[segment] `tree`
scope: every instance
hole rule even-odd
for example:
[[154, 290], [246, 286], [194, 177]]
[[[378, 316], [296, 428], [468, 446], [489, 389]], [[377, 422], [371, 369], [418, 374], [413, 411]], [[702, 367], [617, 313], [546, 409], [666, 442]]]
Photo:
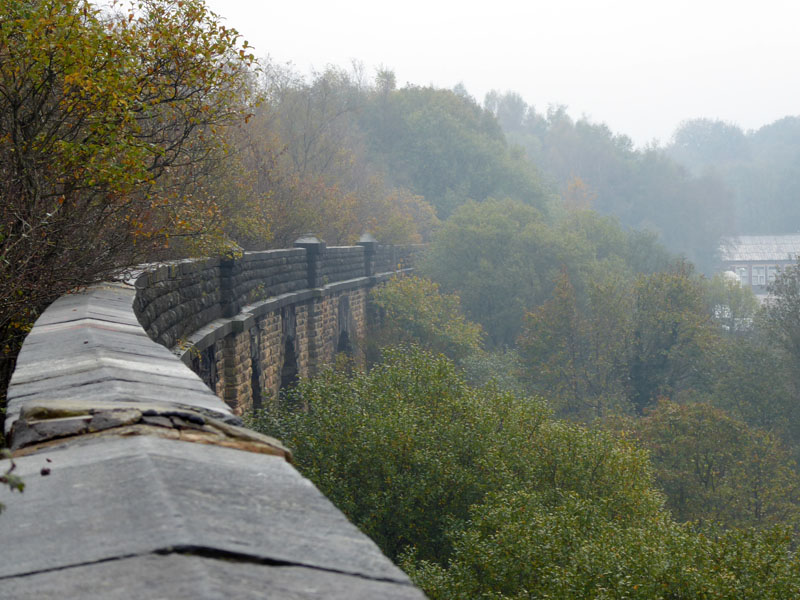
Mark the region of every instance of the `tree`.
[[494, 115], [480, 107], [471, 97], [449, 90], [426, 87], [409, 86], [396, 90], [388, 90], [384, 87], [370, 97], [358, 119], [366, 134], [373, 163], [389, 176], [393, 184], [408, 188], [434, 206], [440, 218], [445, 218], [467, 200], [483, 201], [489, 198], [510, 198], [527, 203], [543, 211], [547, 210], [548, 199], [535, 168], [519, 149], [509, 145]]
[[[717, 597], [779, 600], [800, 594], [800, 567], [788, 528], [741, 532], [679, 525], [672, 520], [654, 483], [648, 455], [632, 438], [550, 419], [543, 402], [498, 392], [497, 387], [471, 388], [447, 358], [409, 347], [386, 351], [386, 363], [352, 377], [331, 370], [299, 384], [295, 392], [307, 411], [276, 407], [256, 417], [257, 428], [283, 439], [293, 449], [299, 468], [391, 557], [395, 558], [432, 599], [481, 598], [632, 598], [636, 599]], [[765, 501], [764, 507], [774, 507], [768, 489], [780, 490], [781, 457], [768, 450], [753, 468], [745, 466], [747, 486], [738, 494], [743, 500], [755, 492]], [[713, 416], [699, 422], [712, 429], [706, 442], [699, 428], [694, 442], [714, 451]], [[759, 468], [768, 486], [757, 485]], [[778, 515], [767, 509], [765, 523]], [[726, 421], [723, 438], [731, 439]], [[736, 509], [754, 507], [743, 502]]]
[[707, 174], [693, 175], [660, 149], [653, 146], [636, 151], [629, 137], [615, 134], [605, 124], [592, 122], [585, 118], [574, 121], [563, 106], [554, 106], [541, 115], [513, 92], [502, 94], [490, 91], [484, 104], [497, 118], [510, 142], [519, 144], [526, 150], [528, 157], [557, 188], [567, 208], [590, 206], [602, 214], [615, 216], [626, 227], [655, 231], [670, 251], [687, 255], [704, 270], [713, 270], [713, 256], [720, 236], [731, 234], [733, 223], [733, 198], [719, 176]]
[[396, 277], [373, 289], [370, 295], [373, 303], [380, 311], [380, 331], [376, 333], [377, 337], [394, 345], [398, 343], [415, 343], [435, 353], [441, 352], [456, 361], [480, 351], [483, 334], [482, 328], [466, 319], [462, 313], [458, 296], [440, 293], [438, 284], [416, 276]]
[[681, 262], [670, 272], [663, 272], [639, 277], [633, 287], [633, 311], [631, 315], [631, 343], [628, 348], [629, 379], [631, 388], [631, 401], [639, 415], [660, 396], [672, 397], [707, 384], [709, 366], [707, 358], [716, 341], [716, 336], [703, 302], [702, 289], [697, 280], [691, 277], [690, 266]]
[[583, 210], [590, 209], [597, 197], [597, 193], [592, 190], [580, 177], [574, 176], [568, 183], [565, 191], [563, 194], [563, 204], [569, 210]]
[[650, 451], [657, 483], [667, 494], [667, 505], [679, 521], [709, 520], [732, 526], [765, 528], [776, 524], [793, 525], [800, 515], [800, 489], [793, 463], [787, 451], [775, 437], [751, 427], [707, 403], [680, 405], [664, 400], [654, 410], [632, 425], [643, 445]]
[[519, 353], [514, 349], [505, 348], [481, 352], [469, 355], [460, 361], [459, 365], [463, 370], [466, 381], [474, 387], [495, 386], [501, 391], [512, 393], [518, 396], [525, 396], [529, 387], [523, 377], [523, 368]]
[[610, 412], [634, 410], [641, 414], [660, 395], [681, 395], [709, 389], [714, 353], [719, 348], [718, 339], [706, 310], [699, 281], [691, 277], [687, 265], [679, 265], [671, 271], [625, 278], [619, 275], [606, 274], [604, 278], [588, 281], [582, 294], [577, 293], [566, 270], [561, 275], [550, 299], [527, 313], [518, 343], [528, 379], [536, 391], [551, 399], [562, 415], [583, 419], [606, 416]]
[[523, 331], [518, 340], [519, 351], [523, 358], [527, 376], [536, 391], [551, 401], [561, 415], [587, 420], [606, 416], [609, 411], [625, 411], [629, 410], [626, 354], [631, 342], [631, 329], [628, 315], [631, 309], [629, 296], [624, 282], [616, 278], [589, 284], [588, 301], [585, 309], [578, 306], [575, 291], [566, 272], [563, 272], [549, 301], [526, 314]]
[[[662, 499], [651, 487], [646, 454], [602, 431], [592, 431], [550, 419], [542, 402], [499, 392], [495, 387], [473, 388], [466, 384], [450, 359], [413, 348], [387, 349], [385, 363], [351, 377], [332, 371], [298, 385], [295, 394], [308, 411], [275, 410], [262, 414], [255, 425], [282, 439], [293, 449], [299, 468], [392, 558], [413, 550], [415, 557], [445, 566], [453, 548], [449, 532], [467, 528], [472, 508], [494, 497], [518, 491], [534, 495], [545, 510], [556, 510], [569, 498], [575, 498], [611, 518], [627, 522], [659, 513]], [[507, 559], [515, 552], [508, 548]]]
[[483, 325], [493, 346], [512, 346], [519, 335], [525, 312], [548, 300], [562, 272], [566, 270], [580, 306], [585, 305], [591, 280], [604, 280], [612, 275], [629, 280], [636, 273], [660, 268], [666, 261], [666, 252], [651, 237], [641, 233], [624, 231], [615, 219], [584, 210], [569, 213], [559, 220], [547, 220], [536, 209], [520, 201], [491, 199], [483, 202], [468, 202], [457, 209], [436, 234], [421, 266], [424, 273], [441, 285], [446, 293], [458, 292], [467, 317]]
[[493, 345], [513, 345], [520, 329], [525, 308], [543, 302], [551, 291], [563, 264], [573, 268], [590, 261], [590, 251], [577, 236], [558, 231], [546, 223], [536, 209], [519, 201], [507, 200], [489, 200], [481, 203], [470, 202], [461, 206], [437, 233], [423, 264], [423, 272], [439, 283], [447, 293], [458, 292], [468, 317], [484, 326]]
[[[733, 380], [749, 371], [753, 376], [735, 395], [745, 407], [744, 417], [749, 419], [754, 412], [759, 418], [757, 422], [766, 420], [769, 427], [774, 427], [784, 438], [792, 441], [796, 448], [800, 436], [796, 415], [797, 408], [796, 398], [800, 383], [797, 366], [800, 362], [800, 260], [795, 264], [784, 268], [768, 287], [770, 295], [756, 321], [760, 336], [753, 343], [754, 351], [750, 357], [744, 356], [743, 365], [731, 375]], [[759, 363], [764, 367], [758, 372], [753, 372]]]
[[696, 172], [700, 173], [710, 165], [747, 159], [750, 153], [749, 143], [745, 135], [738, 126], [718, 120], [704, 119], [695, 119], [682, 122], [673, 135], [669, 151], [678, 161], [688, 165]]
[[800, 363], [800, 258], [797, 263], [782, 270], [768, 288], [771, 297], [765, 308], [765, 325], [778, 343], [793, 358], [796, 363]]
[[272, 228], [272, 245], [284, 248], [304, 233], [312, 231], [331, 244], [353, 244], [364, 231], [369, 231], [384, 243], [420, 242], [428, 237], [437, 220], [433, 209], [424, 199], [405, 188], [391, 185], [386, 176], [370, 164], [366, 151], [366, 142], [356, 117], [371, 93], [358, 79], [359, 74], [333, 68], [314, 74], [307, 80], [288, 69], [266, 62], [259, 84], [266, 99], [246, 125], [237, 129], [234, 143], [246, 174], [244, 178], [252, 182], [252, 196], [260, 199], [258, 212], [268, 215]]
[[706, 300], [709, 312], [717, 323], [721, 326], [722, 330], [730, 334], [735, 334], [750, 330], [759, 307], [758, 301], [750, 286], [743, 286], [738, 279], [728, 274], [717, 273], [706, 283]]
[[487, 490], [512, 480], [512, 472], [539, 465], [522, 460], [516, 453], [539, 431], [548, 412], [539, 402], [521, 399], [489, 389], [469, 388], [450, 359], [411, 346], [384, 350], [384, 362], [366, 373], [346, 374], [330, 370], [311, 380], [300, 381], [294, 392], [298, 405], [308, 405], [309, 411], [274, 409], [256, 417], [255, 428], [279, 437], [292, 448], [299, 469], [394, 560], [405, 550], [413, 546], [422, 558], [445, 562], [451, 550], [445, 531], [468, 518], [470, 506], [482, 499]]
[[731, 233], [736, 232], [751, 234], [783, 234], [796, 231], [800, 222], [800, 210], [797, 205], [795, 192], [800, 181], [800, 153], [797, 142], [800, 137], [800, 118], [789, 115], [755, 131], [744, 132], [735, 125], [707, 119], [687, 121], [676, 130], [672, 142], [666, 149], [668, 155], [696, 174], [711, 173], [731, 190], [733, 199], [732, 214], [734, 221]]
[[777, 436], [790, 446], [796, 446], [800, 436], [800, 421], [797, 402], [797, 380], [792, 360], [765, 331], [757, 330], [725, 341], [714, 358], [712, 385], [709, 398], [713, 405], [754, 427]]
[[85, 0], [8, 0], [0, 10], [0, 296], [0, 327], [5, 375], [9, 374], [20, 338], [42, 307], [69, 289], [114, 275], [121, 269], [141, 260], [173, 239], [219, 233], [219, 211], [214, 198], [202, 184], [224, 156], [223, 127], [245, 117], [251, 89], [247, 71], [254, 60], [235, 30], [224, 27], [200, 0], [143, 0], [122, 11], [115, 2], [105, 13]]
[[759, 532], [751, 530], [712, 531], [708, 536], [671, 521], [664, 510], [618, 517], [600, 501], [596, 502], [566, 492], [555, 506], [546, 503], [533, 491], [508, 491], [488, 497], [487, 502], [474, 508], [467, 528], [451, 531], [455, 552], [446, 567], [430, 561], [403, 561], [402, 566], [432, 600], [480, 599], [484, 600], [539, 599], [570, 600], [576, 598], [599, 600], [622, 598], [634, 600], [705, 598], [723, 598], [727, 600], [782, 600], [800, 595], [800, 561], [793, 549], [792, 535], [786, 527]]

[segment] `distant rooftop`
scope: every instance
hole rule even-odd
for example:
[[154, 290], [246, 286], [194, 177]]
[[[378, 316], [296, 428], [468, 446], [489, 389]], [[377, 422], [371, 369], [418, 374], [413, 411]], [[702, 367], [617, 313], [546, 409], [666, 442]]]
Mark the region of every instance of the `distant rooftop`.
[[723, 262], [770, 261], [780, 261], [793, 260], [800, 255], [800, 233], [790, 235], [752, 236], [740, 236], [723, 240], [719, 250]]

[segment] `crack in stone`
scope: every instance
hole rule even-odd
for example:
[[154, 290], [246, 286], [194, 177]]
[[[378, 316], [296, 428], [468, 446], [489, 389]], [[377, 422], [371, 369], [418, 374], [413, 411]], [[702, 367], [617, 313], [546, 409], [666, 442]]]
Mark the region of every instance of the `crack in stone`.
[[0, 581], [8, 580], [17, 578], [33, 576], [48, 573], [52, 573], [70, 569], [118, 561], [145, 556], [153, 553], [151, 552], [138, 554], [134, 553], [130, 554], [104, 558], [86, 562], [75, 563], [67, 565], [12, 574], [6, 575], [0, 575]]
[[252, 555], [245, 553], [219, 549], [205, 546], [193, 545], [178, 545], [154, 551], [153, 554], [166, 555], [175, 554], [187, 556], [198, 556], [206, 558], [269, 566], [297, 567], [343, 575], [356, 577], [367, 580], [413, 586], [410, 581], [404, 581], [387, 577], [381, 577], [369, 576], [361, 573], [303, 563]]
[[139, 553], [128, 554], [48, 568], [0, 576], [0, 581], [34, 576], [49, 573], [55, 573], [72, 569], [91, 566], [137, 558], [141, 558], [153, 555], [160, 556], [176, 555], [189, 557], [194, 556], [209, 559], [275, 567], [295, 567], [359, 578], [365, 580], [415, 587], [409, 579], [405, 581], [391, 578], [370, 576], [360, 573], [298, 562], [283, 560], [197, 545], [174, 545]]

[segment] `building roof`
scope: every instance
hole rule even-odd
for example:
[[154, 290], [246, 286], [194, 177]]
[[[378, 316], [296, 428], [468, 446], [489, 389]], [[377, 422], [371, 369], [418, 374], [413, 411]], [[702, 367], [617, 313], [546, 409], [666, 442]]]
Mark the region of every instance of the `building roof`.
[[740, 236], [723, 240], [720, 249], [721, 258], [725, 262], [774, 261], [782, 261], [793, 260], [800, 255], [800, 233], [790, 235], [752, 236]]

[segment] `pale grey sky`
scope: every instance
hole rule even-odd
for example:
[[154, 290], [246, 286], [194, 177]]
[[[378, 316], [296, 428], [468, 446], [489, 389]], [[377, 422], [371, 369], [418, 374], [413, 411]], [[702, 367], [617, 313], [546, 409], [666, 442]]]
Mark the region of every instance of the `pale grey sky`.
[[787, 115], [800, 115], [800, 3], [795, 0], [660, 0], [547, 0], [475, 2], [468, 0], [410, 0], [394, 3], [364, 0], [283, 2], [256, 0], [207, 0], [208, 5], [255, 46], [257, 56], [269, 55], [278, 62], [291, 62], [301, 73], [331, 65], [348, 66], [354, 59], [362, 62], [371, 76], [380, 65], [393, 69], [401, 86], [407, 83], [451, 88], [460, 81], [480, 102], [489, 89], [516, 91], [543, 113], [549, 104], [566, 104], [574, 117], [585, 115], [631, 137], [639, 146], [657, 138], [664, 143], [683, 119], [702, 117], [718, 118], [751, 130]]

